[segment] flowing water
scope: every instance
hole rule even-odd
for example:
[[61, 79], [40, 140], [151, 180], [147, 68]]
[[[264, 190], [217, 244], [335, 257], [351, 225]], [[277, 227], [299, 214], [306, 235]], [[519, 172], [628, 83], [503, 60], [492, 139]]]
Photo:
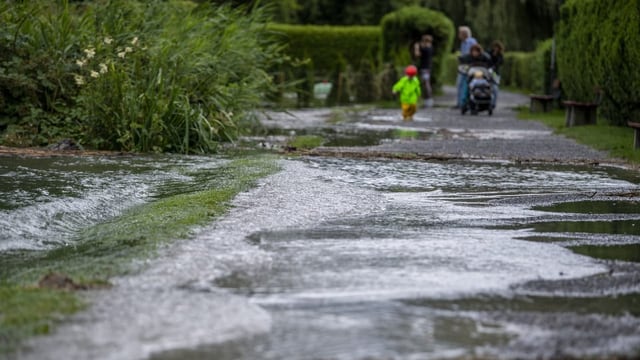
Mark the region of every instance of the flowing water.
[[[88, 293], [92, 306], [63, 323], [52, 335], [31, 340], [16, 357], [30, 359], [406, 359], [486, 357], [525, 358], [640, 355], [640, 286], [637, 247], [640, 242], [640, 202], [620, 195], [638, 191], [639, 175], [619, 169], [475, 162], [425, 162], [312, 158], [282, 160], [283, 171], [262, 180], [256, 188], [238, 196], [228, 214], [188, 239], [167, 247], [140, 272], [113, 280], [114, 288]], [[151, 160], [135, 158], [116, 160], [76, 159], [22, 160], [2, 164], [3, 191], [0, 248], [44, 248], [58, 246], [81, 226], [102, 221], [126, 208], [171, 191], [200, 185], [193, 174], [203, 169], [211, 172], [224, 161], [207, 158], [162, 157]], [[588, 206], [557, 205], [582, 202]]]

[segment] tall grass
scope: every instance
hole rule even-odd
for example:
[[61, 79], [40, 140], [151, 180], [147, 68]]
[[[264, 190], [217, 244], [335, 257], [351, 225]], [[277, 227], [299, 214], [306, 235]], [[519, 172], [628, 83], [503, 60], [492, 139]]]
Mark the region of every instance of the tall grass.
[[[46, 68], [55, 69], [53, 92], [43, 92], [55, 103], [35, 101], [31, 98], [11, 99], [14, 103], [29, 103], [34, 112], [56, 119], [53, 123], [92, 148], [132, 151], [211, 152], [215, 150], [218, 142], [233, 139], [239, 131], [238, 124], [260, 103], [263, 96], [271, 87], [271, 76], [265, 71], [280, 59], [280, 46], [269, 38], [265, 28], [268, 18], [259, 8], [250, 12], [225, 6], [197, 5], [189, 1], [136, 1], [114, 0], [75, 5], [60, 1], [53, 5], [43, 0], [0, 8], [0, 15], [10, 23], [2, 38], [4, 47], [25, 58], [39, 52], [55, 62]], [[23, 55], [9, 44], [11, 32], [31, 40], [22, 47]], [[4, 60], [2, 66], [19, 75], [22, 66], [13, 66]], [[36, 75], [32, 85], [39, 91], [46, 86]], [[24, 128], [34, 122], [15, 121], [16, 113], [6, 115]], [[54, 108], [60, 92], [64, 94], [62, 106]], [[0, 88], [9, 94], [13, 89]]]

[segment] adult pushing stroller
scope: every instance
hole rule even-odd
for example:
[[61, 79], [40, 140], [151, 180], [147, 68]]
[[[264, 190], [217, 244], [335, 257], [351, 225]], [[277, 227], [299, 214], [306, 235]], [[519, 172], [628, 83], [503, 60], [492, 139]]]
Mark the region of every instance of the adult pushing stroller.
[[459, 65], [459, 71], [466, 76], [466, 78], [464, 102], [461, 107], [461, 112], [464, 116], [469, 110], [472, 115], [476, 115], [480, 112], [487, 111], [489, 115], [493, 115], [493, 92], [492, 85], [494, 81], [493, 73], [491, 69], [480, 65]]

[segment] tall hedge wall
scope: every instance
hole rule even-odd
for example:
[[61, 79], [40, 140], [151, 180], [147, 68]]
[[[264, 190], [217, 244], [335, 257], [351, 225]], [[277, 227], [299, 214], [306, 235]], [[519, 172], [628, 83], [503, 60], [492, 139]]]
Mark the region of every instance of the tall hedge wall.
[[627, 120], [640, 121], [640, 0], [568, 0], [561, 9], [561, 20], [558, 26], [558, 69], [563, 88], [568, 98], [579, 101], [591, 101], [594, 97], [594, 89], [598, 87], [602, 90], [603, 96], [600, 113], [613, 124], [625, 124]]
[[377, 64], [381, 32], [379, 27], [375, 26], [323, 26], [301, 25], [271, 24], [267, 27], [271, 31], [282, 35], [287, 45], [285, 52], [293, 58], [302, 59], [311, 59], [315, 71], [330, 72], [342, 63], [348, 64], [355, 68], [359, 67], [363, 59], [367, 59]]
[[429, 34], [433, 36], [434, 55], [432, 73], [432, 82], [437, 86], [441, 85], [442, 73], [445, 57], [451, 50], [455, 34], [455, 29], [452, 21], [442, 13], [417, 6], [409, 6], [386, 15], [381, 19], [382, 35], [382, 60], [391, 61], [398, 65], [405, 65], [411, 62], [411, 45], [420, 39], [423, 34]]

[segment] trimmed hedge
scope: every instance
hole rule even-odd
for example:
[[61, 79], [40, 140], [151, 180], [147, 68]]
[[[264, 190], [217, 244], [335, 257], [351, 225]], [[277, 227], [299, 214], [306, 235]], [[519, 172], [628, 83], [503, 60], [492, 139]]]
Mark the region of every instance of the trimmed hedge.
[[314, 71], [325, 72], [331, 72], [341, 63], [345, 63], [357, 69], [364, 59], [368, 59], [373, 63], [377, 63], [381, 33], [380, 27], [374, 26], [322, 26], [300, 25], [270, 24], [267, 29], [283, 36], [287, 45], [285, 53], [294, 59], [312, 59]]
[[506, 52], [504, 60], [504, 64], [501, 69], [501, 85], [504, 86], [527, 90], [537, 93], [549, 93], [551, 81], [550, 65], [552, 41], [548, 40], [540, 44], [534, 52]]
[[558, 26], [558, 68], [564, 91], [569, 99], [579, 101], [593, 101], [597, 89], [601, 89], [603, 97], [600, 108], [601, 114], [613, 124], [624, 125], [628, 120], [640, 121], [640, 0], [568, 0], [561, 10], [561, 20]]
[[442, 13], [417, 6], [409, 6], [388, 14], [381, 19], [382, 34], [381, 55], [383, 61], [390, 61], [399, 66], [404, 66], [412, 62], [411, 46], [420, 39], [423, 34], [431, 34], [433, 38], [434, 53], [432, 73], [432, 82], [437, 89], [442, 83], [442, 71], [444, 67], [445, 58], [451, 51], [455, 34], [455, 29], [452, 21]]

